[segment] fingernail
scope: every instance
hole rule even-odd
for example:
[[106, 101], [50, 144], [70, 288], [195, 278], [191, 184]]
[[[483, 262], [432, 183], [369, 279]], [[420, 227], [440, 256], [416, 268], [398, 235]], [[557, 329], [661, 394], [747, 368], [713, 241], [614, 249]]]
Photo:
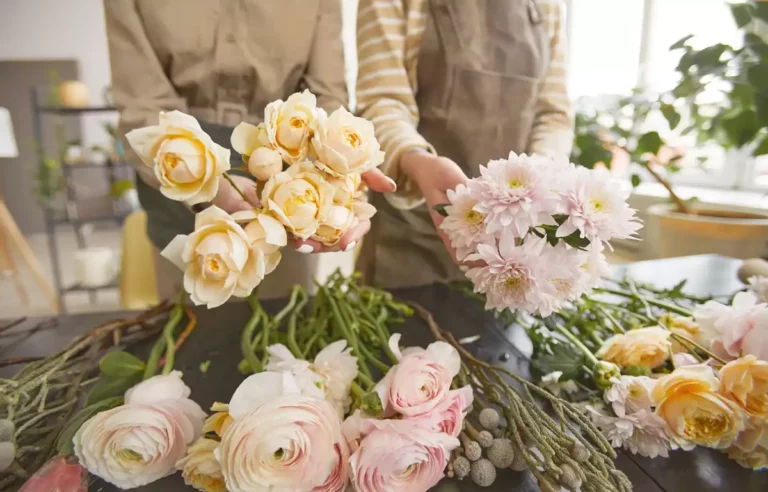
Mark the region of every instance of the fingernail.
[[356, 245], [356, 241], [351, 241], [353, 242], [348, 243], [346, 247], [345, 247], [343, 251], [346, 252], [353, 250]]
[[395, 192], [397, 189], [397, 185], [395, 181], [387, 176], [385, 176], [385, 177], [390, 184], [391, 186], [391, 192]]
[[296, 249], [299, 253], [308, 254], [313, 252], [314, 250], [313, 246], [305, 243], [300, 246], [300, 247]]

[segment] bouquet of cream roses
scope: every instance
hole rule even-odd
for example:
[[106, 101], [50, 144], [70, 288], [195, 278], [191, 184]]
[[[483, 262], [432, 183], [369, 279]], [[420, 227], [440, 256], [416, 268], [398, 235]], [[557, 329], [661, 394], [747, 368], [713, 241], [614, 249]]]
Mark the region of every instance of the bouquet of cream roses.
[[[384, 158], [371, 123], [340, 108], [329, 115], [316, 106], [316, 97], [307, 91], [271, 103], [265, 108], [264, 122], [256, 126], [243, 122], [234, 129], [231, 138], [232, 147], [243, 156], [244, 169], [253, 177], [260, 200], [253, 210], [228, 214], [214, 205], [197, 214], [193, 234], [176, 237], [161, 253], [184, 271], [184, 287], [195, 304], [204, 304], [211, 308], [221, 305], [232, 296], [247, 297], [278, 264], [281, 258], [280, 248], [287, 244], [289, 236], [303, 240], [313, 239], [327, 246], [337, 245], [345, 233], [356, 225], [359, 220], [370, 218], [376, 210], [366, 202], [361, 175], [381, 164]], [[160, 190], [166, 197], [192, 205], [209, 202], [217, 195], [220, 179], [227, 179], [246, 198], [230, 177], [230, 151], [213, 142], [194, 118], [178, 111], [160, 114], [158, 125], [134, 130], [126, 135], [128, 142], [146, 165], [152, 168], [160, 184]]]
[[[662, 290], [624, 280], [614, 288], [598, 290], [595, 296], [586, 296], [571, 307], [527, 327], [535, 346], [532, 364], [541, 375], [542, 385], [558, 393], [568, 393], [571, 399], [588, 400], [586, 411], [613, 445], [647, 457], [667, 457], [672, 449], [690, 450], [698, 446], [721, 450], [742, 465], [756, 470], [768, 467], [768, 306], [760, 296], [762, 280], [755, 279], [750, 291], [736, 293], [729, 305], [684, 294], [682, 283], [672, 289]], [[555, 356], [559, 362], [557, 371], [551, 372]]]

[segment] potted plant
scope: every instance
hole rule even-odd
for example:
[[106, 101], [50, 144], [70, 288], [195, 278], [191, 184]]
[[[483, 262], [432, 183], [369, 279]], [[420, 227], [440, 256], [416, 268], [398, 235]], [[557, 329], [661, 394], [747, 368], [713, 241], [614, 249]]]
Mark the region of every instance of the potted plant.
[[[698, 50], [688, 45], [691, 35], [681, 39], [669, 48], [682, 52], [677, 68], [681, 77], [676, 87], [668, 92], [656, 95], [639, 93], [618, 100], [616, 104], [603, 111], [584, 112], [577, 115], [573, 161], [584, 166], [606, 165], [612, 168], [637, 163], [669, 192], [670, 202], [651, 206], [646, 211], [645, 241], [653, 258], [706, 253], [716, 253], [743, 258], [763, 256], [768, 252], [768, 216], [739, 206], [706, 205], [693, 200], [684, 200], [675, 191], [667, 176], [679, 170], [686, 151], [669, 145], [658, 131], [643, 131], [644, 121], [656, 114], [662, 115], [670, 129], [682, 135], [695, 135], [698, 145], [715, 143], [726, 151], [727, 162], [732, 165], [736, 159], [749, 159], [768, 154], [768, 44], [749, 29], [758, 21], [768, 22], [768, 3], [747, 2], [730, 6], [737, 24], [744, 34], [744, 47], [737, 48], [720, 43]], [[631, 176], [633, 188], [640, 184], [642, 176], [636, 173]], [[702, 164], [705, 157], [697, 157]]]

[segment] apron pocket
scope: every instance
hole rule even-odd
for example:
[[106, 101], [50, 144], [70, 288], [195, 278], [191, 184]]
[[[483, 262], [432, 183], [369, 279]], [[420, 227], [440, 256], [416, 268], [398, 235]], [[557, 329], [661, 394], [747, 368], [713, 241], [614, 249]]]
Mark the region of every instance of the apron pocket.
[[511, 151], [524, 152], [534, 118], [539, 82], [531, 77], [457, 68], [454, 75], [447, 121], [447, 127], [451, 135], [463, 146], [462, 155], [470, 156], [471, 161], [464, 163], [474, 170], [480, 165], [484, 165], [491, 159], [503, 158]]

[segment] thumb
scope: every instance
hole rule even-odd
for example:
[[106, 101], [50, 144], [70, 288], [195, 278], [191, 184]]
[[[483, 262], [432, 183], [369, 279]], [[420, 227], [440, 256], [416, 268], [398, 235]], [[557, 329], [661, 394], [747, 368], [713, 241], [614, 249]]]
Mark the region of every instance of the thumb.
[[382, 193], [391, 193], [396, 191], [397, 187], [394, 181], [378, 169], [374, 169], [364, 173], [361, 176], [366, 185], [374, 191]]

